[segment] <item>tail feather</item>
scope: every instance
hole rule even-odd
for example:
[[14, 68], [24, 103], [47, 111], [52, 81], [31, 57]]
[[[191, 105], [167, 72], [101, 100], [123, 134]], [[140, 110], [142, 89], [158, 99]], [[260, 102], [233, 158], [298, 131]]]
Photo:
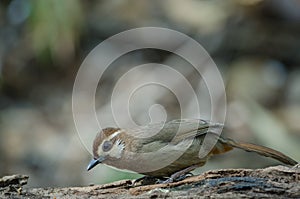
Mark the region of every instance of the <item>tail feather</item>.
[[294, 166], [294, 165], [298, 164], [298, 162], [280, 152], [270, 148], [262, 146], [249, 143], [239, 142], [237, 142], [231, 139], [227, 138], [219, 138], [219, 142], [220, 141], [223, 143], [233, 147], [242, 149], [248, 152], [255, 152], [263, 156], [270, 157], [275, 159], [285, 164]]

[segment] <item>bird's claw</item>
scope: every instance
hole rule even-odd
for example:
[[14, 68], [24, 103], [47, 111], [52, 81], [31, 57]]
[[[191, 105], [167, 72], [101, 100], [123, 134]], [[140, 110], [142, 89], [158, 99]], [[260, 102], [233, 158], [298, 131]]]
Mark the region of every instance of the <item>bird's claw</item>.
[[194, 175], [191, 173], [186, 173], [188, 174], [181, 175], [177, 177], [173, 176], [170, 177], [165, 180], [157, 180], [157, 184], [166, 184], [180, 181], [192, 176]]

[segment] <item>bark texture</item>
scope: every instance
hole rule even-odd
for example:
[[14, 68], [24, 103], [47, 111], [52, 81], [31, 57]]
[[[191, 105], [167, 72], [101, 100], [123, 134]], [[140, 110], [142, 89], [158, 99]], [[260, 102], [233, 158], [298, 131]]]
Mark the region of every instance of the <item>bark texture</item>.
[[28, 179], [28, 176], [21, 175], [7, 176], [0, 179], [0, 198], [51, 198], [173, 198], [177, 197], [184, 198], [209, 198], [207, 197], [219, 198], [300, 198], [300, 167], [298, 165], [292, 168], [281, 166], [270, 167], [262, 169], [234, 169], [214, 170], [203, 173], [202, 175], [190, 177], [181, 181], [167, 184], [133, 185], [131, 180], [124, 180], [108, 184], [83, 187], [51, 188], [22, 188]]

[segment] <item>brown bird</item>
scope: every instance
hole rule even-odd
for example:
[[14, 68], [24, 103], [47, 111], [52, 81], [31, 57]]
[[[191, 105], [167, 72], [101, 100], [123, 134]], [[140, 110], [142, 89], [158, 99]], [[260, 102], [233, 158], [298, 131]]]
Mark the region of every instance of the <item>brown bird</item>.
[[[93, 153], [94, 157], [88, 166], [87, 170], [91, 169], [98, 164], [101, 163], [123, 170], [127, 170], [153, 177], [170, 177], [166, 182], [171, 182], [197, 168], [203, 166], [212, 155], [221, 154], [226, 152], [234, 148], [238, 148], [250, 152], [255, 152], [264, 156], [273, 158], [287, 165], [296, 165], [297, 161], [294, 160], [278, 151], [266, 147], [253, 144], [240, 142], [218, 135], [218, 132], [224, 127], [220, 124], [212, 123], [204, 120], [194, 119], [185, 119], [183, 120], [175, 120], [165, 123], [158, 123], [134, 129], [106, 128], [97, 134], [93, 144]], [[208, 136], [206, 141], [204, 141], [206, 136]]]

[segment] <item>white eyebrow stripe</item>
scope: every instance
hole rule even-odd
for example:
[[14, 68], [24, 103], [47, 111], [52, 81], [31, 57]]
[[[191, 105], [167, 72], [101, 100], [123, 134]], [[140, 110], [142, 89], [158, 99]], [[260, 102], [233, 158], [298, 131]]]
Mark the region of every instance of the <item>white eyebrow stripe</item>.
[[115, 132], [109, 136], [107, 140], [111, 140], [112, 139], [121, 133], [121, 130], [119, 130]]

